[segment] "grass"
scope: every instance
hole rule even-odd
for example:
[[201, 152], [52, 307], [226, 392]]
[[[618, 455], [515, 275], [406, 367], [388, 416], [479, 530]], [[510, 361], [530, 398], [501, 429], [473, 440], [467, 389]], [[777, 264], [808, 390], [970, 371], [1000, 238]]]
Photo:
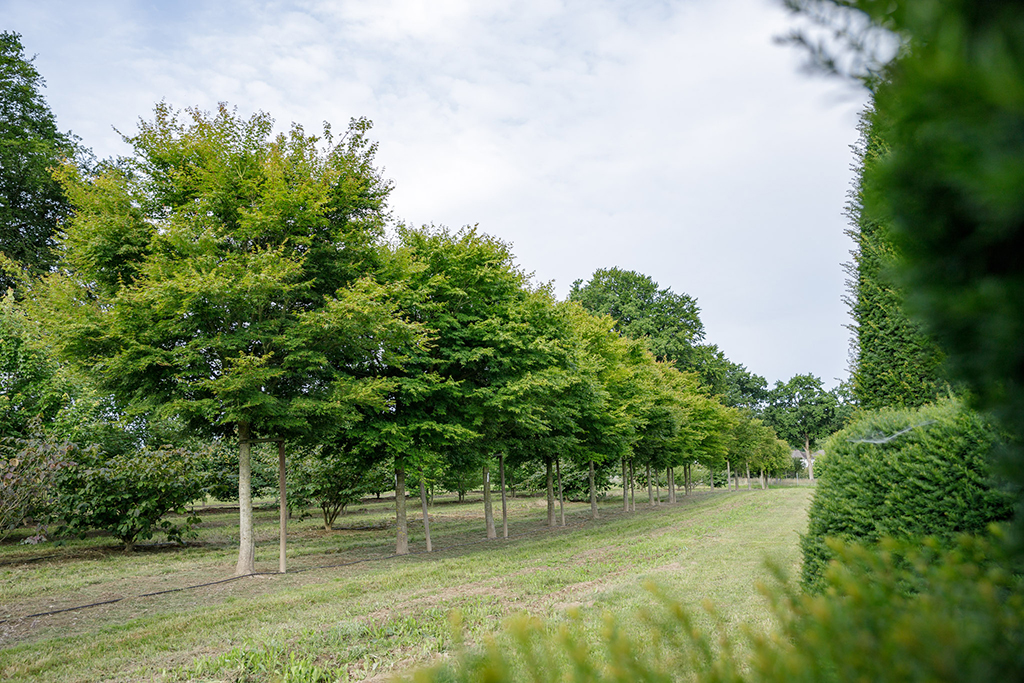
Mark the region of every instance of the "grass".
[[[546, 529], [544, 500], [520, 497], [510, 502], [510, 540], [485, 541], [479, 495], [463, 504], [439, 497], [430, 513], [435, 553], [425, 554], [421, 527], [410, 521], [412, 555], [393, 558], [392, 501], [367, 501], [338, 519], [333, 530], [326, 532], [317, 516], [289, 523], [289, 574], [277, 575], [277, 509], [262, 509], [257, 514], [257, 565], [266, 574], [148, 597], [141, 594], [184, 588], [230, 577], [236, 556], [237, 512], [223, 509], [204, 512], [198, 539], [190, 547], [144, 546], [127, 555], [102, 536], [56, 546], [0, 545], [0, 633], [0, 680], [78, 681], [113, 680], [371, 680], [426, 664], [448, 654], [453, 648], [451, 618], [456, 610], [470, 645], [499, 627], [509, 617], [522, 611], [558, 620], [570, 608], [599, 630], [603, 611], [626, 616], [653, 602], [643, 583], [650, 580], [698, 613], [705, 599], [714, 602], [727, 628], [743, 622], [761, 629], [770, 617], [754, 586], [767, 576], [766, 558], [794, 571], [799, 560], [798, 533], [805, 528], [810, 489], [799, 487], [735, 492], [696, 493], [674, 505], [649, 508], [639, 500], [636, 513], [622, 513], [620, 500], [604, 502], [600, 521], [590, 521], [588, 504], [568, 505], [566, 529]], [[29, 619], [25, 615], [119, 598], [119, 602]]]

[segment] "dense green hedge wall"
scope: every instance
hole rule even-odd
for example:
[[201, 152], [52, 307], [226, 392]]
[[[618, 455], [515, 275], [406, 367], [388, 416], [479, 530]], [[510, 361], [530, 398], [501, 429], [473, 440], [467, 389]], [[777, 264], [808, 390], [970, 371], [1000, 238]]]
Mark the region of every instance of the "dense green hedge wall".
[[993, 486], [988, 459], [999, 435], [985, 419], [956, 401], [948, 400], [918, 409], [887, 409], [867, 414], [829, 439], [819, 483], [809, 513], [809, 528], [802, 540], [804, 586], [812, 591], [821, 589], [824, 570], [833, 554], [824, 541], [828, 536], [850, 541], [873, 542], [887, 536], [902, 538], [931, 535], [946, 543], [961, 533], [981, 533], [991, 522], [1009, 519], [1012, 510], [1009, 496]]

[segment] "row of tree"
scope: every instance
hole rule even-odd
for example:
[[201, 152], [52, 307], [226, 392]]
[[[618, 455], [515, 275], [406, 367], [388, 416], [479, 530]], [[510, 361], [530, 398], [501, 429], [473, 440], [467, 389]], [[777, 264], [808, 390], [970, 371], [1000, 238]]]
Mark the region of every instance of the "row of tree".
[[[381, 487], [382, 471], [396, 492], [397, 552], [408, 552], [406, 486], [418, 481], [427, 526], [426, 488], [436, 482], [478, 480], [483, 487], [487, 535], [497, 536], [491, 498], [493, 470], [504, 502], [507, 467], [543, 470], [550, 524], [556, 524], [555, 501], [563, 496], [562, 466], [587, 473], [586, 491], [596, 517], [598, 494], [618, 470], [624, 489], [631, 489], [638, 473], [649, 486], [662, 472], [673, 500], [678, 466], [687, 484], [695, 462], [710, 470], [780, 473], [792, 467], [788, 447], [776, 433], [807, 450], [843, 416], [839, 401], [816, 378], [800, 376], [773, 389], [704, 341], [696, 301], [657, 286], [649, 277], [617, 269], [598, 271], [588, 283], [575, 282], [568, 301], [558, 302], [549, 287], [532, 285], [506, 244], [477, 230], [392, 225], [386, 202], [392, 186], [376, 169], [367, 120], [355, 119], [339, 137], [327, 126], [316, 136], [296, 125], [275, 137], [269, 115], [244, 118], [223, 105], [214, 113], [159, 106], [131, 137], [132, 156], [86, 165], [57, 131], [37, 89], [41, 84], [14, 34], [4, 34], [5, 62], [17, 64], [23, 88], [4, 88], [4, 95], [47, 124], [52, 145], [38, 144], [21, 160], [49, 170], [33, 177], [65, 201], [44, 217], [33, 214], [19, 220], [39, 225], [3, 236], [10, 290], [3, 307], [4, 435], [30, 438], [29, 416], [40, 416], [49, 435], [99, 447], [76, 455], [85, 466], [64, 475], [70, 503], [58, 507], [68, 528], [83, 529], [101, 519], [158, 517], [206, 486], [225, 495], [222, 466], [205, 479], [174, 461], [225, 463], [223, 458], [197, 455], [210, 445], [236, 444], [241, 533], [237, 573], [254, 571], [252, 447], [265, 441], [289, 444], [297, 500], [321, 506], [327, 527], [352, 497]], [[167, 483], [128, 496], [133, 461]], [[137, 526], [116, 532], [128, 544], [149, 529]], [[34, 195], [26, 189], [5, 201], [12, 208]], [[110, 502], [111, 515], [97, 514], [100, 499]]]

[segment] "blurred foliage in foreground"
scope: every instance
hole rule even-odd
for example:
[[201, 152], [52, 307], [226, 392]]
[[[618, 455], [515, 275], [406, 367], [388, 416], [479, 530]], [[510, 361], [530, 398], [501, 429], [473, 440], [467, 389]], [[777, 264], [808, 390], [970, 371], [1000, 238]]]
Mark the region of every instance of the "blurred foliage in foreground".
[[879, 550], [835, 542], [832, 549], [838, 560], [826, 571], [826, 591], [820, 595], [803, 594], [776, 571], [777, 585], [761, 590], [771, 603], [778, 627], [766, 633], [747, 628], [730, 633], [722, 626], [716, 634], [700, 631], [679, 603], [658, 594], [660, 605], [641, 614], [644, 626], [639, 636], [630, 635], [616, 618], [608, 614], [597, 642], [586, 637], [581, 615], [571, 613], [567, 621], [552, 624], [526, 615], [512, 620], [505, 631], [479, 648], [463, 651], [455, 660], [416, 674], [412, 680], [422, 683], [527, 681], [542, 683], [704, 681], [708, 682], [773, 681], [953, 681], [1022, 680], [1024, 676], [1024, 588], [1021, 577], [1005, 569], [1008, 561], [1000, 536], [987, 539], [964, 536], [951, 551], [932, 540], [921, 543], [883, 541]]

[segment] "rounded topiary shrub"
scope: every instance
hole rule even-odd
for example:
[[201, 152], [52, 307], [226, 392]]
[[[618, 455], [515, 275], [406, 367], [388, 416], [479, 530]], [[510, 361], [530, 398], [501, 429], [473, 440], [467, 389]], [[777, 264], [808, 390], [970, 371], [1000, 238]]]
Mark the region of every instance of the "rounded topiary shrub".
[[981, 416], [952, 399], [914, 410], [889, 409], [868, 413], [831, 437], [825, 444], [827, 467], [823, 468], [809, 514], [808, 532], [802, 539], [804, 588], [820, 591], [824, 571], [833, 555], [824, 540], [830, 536], [848, 541], [872, 543], [885, 536], [903, 538], [929, 535], [948, 542], [958, 535], [981, 533], [991, 522], [1009, 519], [1012, 510], [1010, 497], [994, 485], [989, 464], [990, 455], [1000, 436], [991, 424]]

